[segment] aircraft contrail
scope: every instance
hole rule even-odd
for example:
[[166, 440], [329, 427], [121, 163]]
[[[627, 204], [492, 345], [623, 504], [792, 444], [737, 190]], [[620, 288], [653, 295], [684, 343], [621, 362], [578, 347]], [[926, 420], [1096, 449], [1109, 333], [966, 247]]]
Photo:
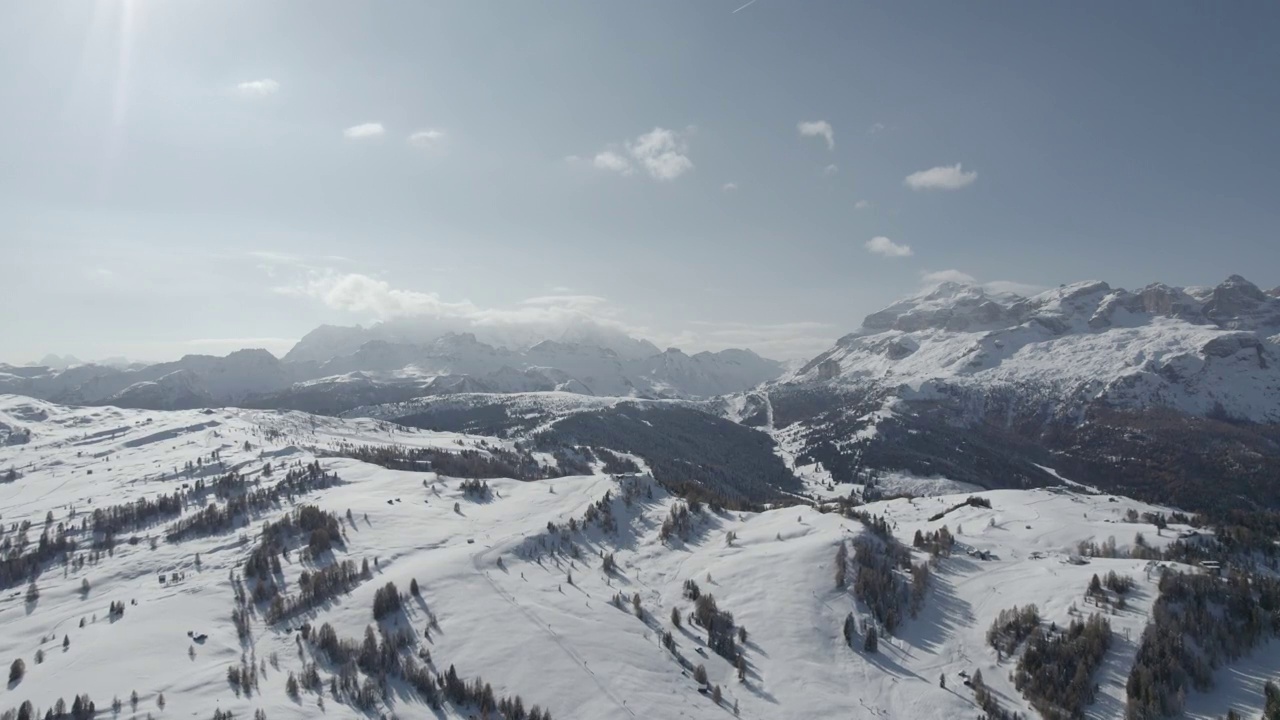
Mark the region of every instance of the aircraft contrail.
[[758, 0], [750, 0], [750, 1], [738, 8], [731, 12], [731, 14], [735, 14], [740, 11], [754, 4]]

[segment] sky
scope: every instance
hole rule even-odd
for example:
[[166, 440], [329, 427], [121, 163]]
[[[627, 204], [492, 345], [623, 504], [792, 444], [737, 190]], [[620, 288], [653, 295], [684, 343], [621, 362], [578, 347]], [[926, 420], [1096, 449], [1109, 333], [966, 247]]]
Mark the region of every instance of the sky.
[[311, 328], [405, 318], [546, 332], [586, 321], [691, 351], [744, 345], [776, 359], [811, 357], [893, 299], [948, 277], [1023, 292], [1095, 278], [1123, 287], [1215, 284], [1235, 272], [1268, 289], [1280, 283], [1280, 4], [1265, 2], [804, 2], [764, 0], [373, 3], [240, 0], [44, 0], [0, 5], [0, 360], [26, 363], [49, 353], [159, 360], [259, 346], [280, 354]]

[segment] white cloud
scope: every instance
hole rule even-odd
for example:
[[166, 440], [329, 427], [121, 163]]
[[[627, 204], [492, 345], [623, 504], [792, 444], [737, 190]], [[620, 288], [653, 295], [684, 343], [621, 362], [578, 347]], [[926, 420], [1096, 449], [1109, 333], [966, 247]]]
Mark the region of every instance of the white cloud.
[[681, 134], [655, 126], [653, 130], [640, 136], [633, 141], [627, 143], [627, 149], [633, 159], [643, 167], [651, 177], [660, 180], [672, 180], [693, 169], [694, 165], [687, 155], [687, 142]]
[[264, 79], [242, 82], [235, 86], [236, 93], [243, 97], [263, 97], [273, 95], [277, 93], [279, 89], [279, 83], [273, 79], [265, 78]]
[[871, 253], [891, 258], [906, 257], [912, 256], [914, 253], [909, 245], [896, 243], [889, 238], [884, 236], [876, 236], [869, 240], [864, 245], [865, 249]]
[[350, 127], [344, 130], [344, 136], [351, 139], [359, 139], [382, 136], [385, 132], [383, 125], [378, 122], [371, 122]]
[[872, 203], [870, 201], [863, 199], [857, 201], [854, 205], [854, 210], [864, 210], [872, 208]]
[[802, 121], [797, 124], [797, 129], [801, 136], [806, 137], [820, 137], [824, 138], [829, 150], [833, 150], [835, 144], [833, 127], [826, 121], [822, 120], [817, 121]]
[[921, 272], [922, 285], [927, 288], [946, 282], [953, 282], [966, 285], [974, 285], [989, 293], [1006, 294], [1014, 294], [1026, 297], [1034, 296], [1044, 291], [1045, 287], [1034, 284], [1008, 280], [980, 281], [970, 274], [956, 269], [949, 269], [939, 271]]
[[1033, 284], [1014, 281], [997, 280], [984, 283], [983, 286], [987, 291], [998, 293], [1010, 293], [1028, 297], [1036, 295], [1046, 290], [1044, 286]]
[[732, 192], [737, 190], [739, 186], [736, 182], [726, 182], [722, 187], [723, 192]]
[[442, 301], [437, 294], [392, 288], [388, 282], [357, 273], [340, 274], [329, 270], [311, 272], [306, 280], [297, 284], [274, 288], [277, 292], [285, 295], [316, 298], [332, 309], [368, 315], [381, 319], [412, 315], [455, 316], [474, 312], [479, 309], [468, 302], [453, 303]]
[[267, 345], [290, 345], [297, 342], [297, 338], [261, 337], [235, 337], [231, 338], [205, 338], [186, 340], [186, 344], [194, 346], [223, 345], [239, 348], [246, 348], [263, 347]]
[[809, 321], [781, 323], [713, 322], [696, 320], [689, 323], [691, 328], [671, 338], [668, 344], [683, 348], [700, 348], [714, 351], [729, 348], [749, 348], [764, 356], [783, 360], [801, 358], [808, 359], [830, 348], [839, 333], [836, 327], [827, 323]]
[[633, 168], [630, 162], [627, 158], [616, 152], [610, 150], [606, 150], [596, 154], [592, 161], [592, 163], [596, 168], [609, 171], [617, 172], [624, 175], [629, 175], [633, 172]]
[[408, 136], [408, 143], [414, 147], [427, 149], [438, 146], [445, 139], [446, 134], [443, 130], [431, 128], [427, 128], [414, 132]]
[[868, 130], [868, 134], [877, 134], [887, 129], [886, 125], [880, 122], [875, 122], [870, 126]]
[[278, 294], [317, 301], [332, 309], [427, 332], [475, 332], [483, 341], [519, 345], [562, 337], [566, 333], [594, 329], [648, 339], [661, 347], [679, 347], [691, 352], [746, 346], [766, 356], [778, 358], [809, 357], [829, 347], [837, 334], [833, 326], [815, 322], [768, 324], [692, 321], [683, 326], [657, 330], [629, 321], [626, 311], [598, 295], [561, 293], [563, 287], [552, 288], [553, 294], [531, 297], [507, 307], [482, 307], [469, 301], [445, 301], [437, 293], [397, 288], [384, 280], [361, 274], [324, 269], [296, 274], [295, 282], [273, 288]]
[[953, 166], [939, 166], [925, 170], [912, 173], [905, 178], [904, 184], [914, 190], [955, 190], [963, 188], [974, 183], [978, 176], [976, 171], [966, 172], [962, 170], [962, 165], [958, 163]]
[[[673, 180], [694, 169], [694, 164], [688, 156], [688, 136], [693, 129], [680, 132], [658, 127], [620, 145], [614, 144], [592, 156], [591, 163], [595, 168], [625, 175], [632, 175], [638, 167], [654, 179], [664, 181]], [[573, 163], [581, 162], [582, 158], [575, 155], [566, 156], [566, 161]]]
[[823, 177], [830, 177], [834, 176], [839, 173], [839, 167], [835, 164], [830, 164], [824, 168], [823, 173]]
[[591, 295], [555, 294], [553, 295], [533, 297], [522, 300], [520, 304], [525, 306], [544, 307], [557, 307], [574, 308], [582, 310], [607, 306], [609, 301], [604, 297]]
[[923, 284], [930, 285], [934, 285], [946, 282], [953, 282], [963, 284], [976, 284], [976, 278], [969, 274], [956, 269], [946, 269], [946, 270], [922, 272], [921, 276]]

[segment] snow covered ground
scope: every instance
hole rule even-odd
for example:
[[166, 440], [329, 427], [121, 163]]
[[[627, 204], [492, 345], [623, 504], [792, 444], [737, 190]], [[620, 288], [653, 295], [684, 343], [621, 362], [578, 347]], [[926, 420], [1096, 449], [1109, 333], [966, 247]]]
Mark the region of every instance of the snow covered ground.
[[[840, 628], [847, 613], [867, 618], [866, 609], [833, 583], [836, 546], [866, 531], [859, 522], [805, 507], [703, 516], [689, 541], [661, 542], [659, 528], [676, 500], [658, 488], [629, 506], [619, 498], [620, 481], [601, 474], [542, 481], [489, 480], [493, 497], [478, 501], [461, 492], [459, 479], [387, 469], [348, 459], [320, 459], [344, 483], [297, 498], [344, 517], [345, 545], [336, 556], [374, 565], [373, 578], [305, 616], [312, 624], [331, 623], [342, 637], [359, 639], [372, 622], [373, 593], [390, 580], [404, 593], [416, 578], [423, 599], [406, 598], [403, 617], [443, 672], [451, 663], [463, 678], [482, 677], [498, 692], [549, 708], [555, 718], [725, 718], [735, 705], [744, 718], [947, 718], [976, 716], [978, 710], [958, 673], [979, 669], [1007, 708], [1029, 710], [1007, 679], [1012, 661], [998, 662], [984, 635], [999, 610], [1035, 602], [1046, 619], [1066, 623], [1072, 606], [1091, 611], [1083, 596], [1091, 575], [1114, 570], [1138, 580], [1129, 608], [1109, 618], [1118, 637], [1096, 679], [1102, 692], [1089, 717], [1121, 717], [1125, 678], [1156, 592], [1143, 561], [1094, 559], [1085, 566], [1066, 562], [1081, 540], [1129, 545], [1138, 531], [1154, 546], [1171, 540], [1175, 531], [1122, 522], [1127, 509], [1158, 509], [1126, 499], [1051, 490], [981, 492], [992, 508], [962, 507], [933, 522], [928, 518], [962, 501], [966, 495], [893, 500], [866, 507], [888, 518], [900, 540], [946, 525], [956, 534], [961, 550], [939, 565], [925, 609], [871, 655], [846, 647]], [[234, 605], [230, 575], [247, 556], [261, 525], [286, 513], [286, 504], [225, 535], [166, 543], [161, 523], [79, 570], [55, 563], [39, 578], [39, 602], [26, 603], [23, 585], [6, 588], [0, 598], [0, 662], [24, 658], [27, 676], [0, 693], [0, 712], [28, 699], [41, 708], [86, 692], [103, 712], [117, 695], [130, 716], [129, 693], [139, 694], [138, 715], [207, 717], [218, 707], [248, 718], [260, 707], [270, 718], [319, 716], [317, 697], [305, 691], [297, 702], [285, 693], [285, 676], [312, 659], [310, 645], [297, 643], [296, 620], [272, 626], [255, 616], [250, 640], [242, 644], [229, 617]], [[257, 474], [265, 462], [292, 467], [344, 442], [484, 449], [503, 441], [455, 434], [412, 431], [374, 420], [321, 418], [299, 413], [233, 410], [160, 412], [58, 406], [26, 398], [0, 396], [0, 437], [31, 437], [28, 442], [0, 446], [0, 473], [14, 466], [23, 476], [0, 486], [0, 512], [8, 538], [11, 524], [31, 520], [33, 541], [51, 511], [57, 523], [103, 507], [170, 492], [189, 481], [184, 466], [219, 449], [223, 466]], [[671, 610], [692, 611], [681, 585], [692, 578], [747, 630], [747, 681], [706, 646], [705, 632], [688, 624], [672, 629]], [[620, 531], [576, 533], [579, 558], [540, 552], [549, 521], [562, 526], [610, 492]], [[271, 661], [253, 697], [236, 696], [225, 673], [244, 656]], [[673, 630], [677, 651], [724, 691], [724, 707], [717, 707], [660, 641], [663, 630]], [[383, 711], [411, 718], [433, 714], [411, 691], [392, 692]], [[369, 716], [332, 698], [325, 690], [323, 715], [336, 718]], [[283, 566], [287, 593], [310, 566], [292, 556]], [[609, 576], [601, 569], [600, 553], [615, 553], [619, 571]], [[127, 604], [123, 618], [107, 618], [113, 600]], [[467, 710], [447, 706], [437, 717], [467, 717]], [[635, 616], [629, 598], [639, 594], [643, 618]], [[423, 640], [430, 612], [440, 626]], [[967, 549], [990, 553], [990, 561], [968, 556]], [[610, 602], [617, 592], [628, 598], [621, 609]], [[1255, 656], [1259, 663], [1274, 657], [1273, 647]], [[207, 480], [221, 472], [204, 464]], [[196, 644], [187, 632], [209, 636]]]

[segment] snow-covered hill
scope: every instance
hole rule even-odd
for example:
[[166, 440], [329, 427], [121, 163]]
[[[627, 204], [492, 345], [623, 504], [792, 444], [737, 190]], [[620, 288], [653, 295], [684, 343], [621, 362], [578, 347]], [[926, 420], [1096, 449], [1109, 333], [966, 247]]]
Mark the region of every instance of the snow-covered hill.
[[1024, 396], [1027, 406], [1052, 404], [1053, 415], [1069, 416], [1096, 402], [1122, 408], [1166, 407], [1200, 416], [1212, 415], [1256, 422], [1280, 422], [1280, 302], [1237, 275], [1213, 288], [1176, 288], [1155, 284], [1132, 293], [1097, 281], [1067, 285], [1029, 298], [986, 291], [978, 286], [946, 283], [866, 317], [861, 330], [841, 338], [835, 346], [781, 381], [785, 383], [824, 383], [844, 387], [877, 387], [913, 400], [961, 396], [980, 397], [1012, 392]]
[[[756, 512], [694, 512], [686, 536], [662, 540], [662, 525], [681, 502], [645, 478], [594, 474], [534, 482], [491, 479], [488, 498], [466, 493], [457, 478], [389, 469], [324, 454], [351, 445], [399, 445], [489, 453], [512, 442], [451, 433], [413, 431], [374, 420], [326, 418], [291, 412], [232, 410], [160, 412], [106, 408], [71, 408], [9, 395], [0, 399], [0, 425], [20, 444], [0, 444], [0, 468], [15, 467], [21, 477], [0, 485], [0, 512], [6, 524], [31, 522], [29, 534], [61, 528], [78, 544], [73, 563], [51, 562], [36, 582], [40, 597], [27, 603], [23, 586], [12, 587], [0, 601], [0, 660], [26, 659], [26, 675], [3, 692], [0, 710], [29, 699], [41, 711], [77, 693], [88, 693], [102, 715], [117, 696], [126, 716], [209, 717], [216, 708], [247, 718], [260, 708], [269, 717], [479, 717], [478, 708], [447, 703], [434, 713], [414, 689], [394, 679], [367, 712], [330, 692], [329, 677], [339, 671], [313, 641], [322, 624], [357, 642], [370, 626], [411, 629], [413, 639], [404, 657], [429, 654], [432, 677], [453, 667], [462, 679], [483, 678], [498, 696], [521, 697], [526, 708], [536, 703], [560, 720], [640, 717], [743, 718], [954, 718], [978, 714], [964, 679], [979, 669], [1007, 710], [1031, 710], [1006, 679], [1013, 661], [999, 660], [983, 636], [999, 610], [1037, 603], [1045, 622], [1068, 623], [1094, 573], [1130, 574], [1138, 583], [1126, 608], [1109, 616], [1117, 640], [1095, 677], [1100, 694], [1088, 717], [1119, 718], [1129, 665], [1156, 592], [1144, 561], [1097, 558], [1085, 566], [1068, 562], [1078, 543], [1115, 536], [1123, 549], [1137, 531], [1159, 547], [1180, 531], [1125, 521], [1126, 513], [1162, 510], [1120, 498], [1049, 490], [981, 492], [992, 507], [965, 506], [938, 520], [930, 519], [963, 498], [939, 497], [876, 503], [864, 509], [885, 518], [901, 542], [947, 524], [957, 535], [957, 553], [938, 560], [924, 608], [870, 653], [847, 646], [841, 634], [846, 615], [870, 619], [868, 608], [834, 583], [836, 548], [870, 533], [858, 521], [800, 506]], [[275, 521], [301, 504], [311, 504], [340, 518], [343, 538], [332, 554], [306, 560], [305, 538], [288, 539], [277, 583], [294, 597], [312, 573], [343, 559], [370, 562], [370, 577], [297, 618], [269, 624], [265, 607], [254, 606], [246, 639], [239, 638], [231, 618], [238, 582], [253, 587], [243, 568], [266, 521]], [[212, 496], [183, 508], [181, 514], [118, 533], [112, 551], [92, 552], [95, 535], [81, 526], [96, 511], [195, 488], [236, 469], [262, 490], [316, 461], [340, 483], [285, 498], [221, 533], [166, 540], [165, 528], [227, 498]], [[685, 581], [694, 581], [744, 628], [744, 677], [708, 647], [706, 631], [687, 622], [672, 626], [671, 613], [690, 614]], [[377, 624], [372, 613], [375, 593], [390, 581], [404, 594], [403, 608]], [[316, 662], [322, 687], [290, 698], [285, 682]], [[228, 668], [253, 664], [258, 688], [246, 695], [228, 682]], [[607, 507], [618, 530], [581, 523], [591, 507]], [[698, 665], [724, 696], [718, 706], [691, 676]], [[1226, 710], [1206, 695], [1203, 704], [1214, 716]], [[616, 572], [601, 569], [604, 554], [616, 560]], [[112, 602], [124, 604], [123, 616], [108, 615]], [[298, 636], [305, 620], [313, 640]], [[407, 594], [415, 579], [422, 598]]]

